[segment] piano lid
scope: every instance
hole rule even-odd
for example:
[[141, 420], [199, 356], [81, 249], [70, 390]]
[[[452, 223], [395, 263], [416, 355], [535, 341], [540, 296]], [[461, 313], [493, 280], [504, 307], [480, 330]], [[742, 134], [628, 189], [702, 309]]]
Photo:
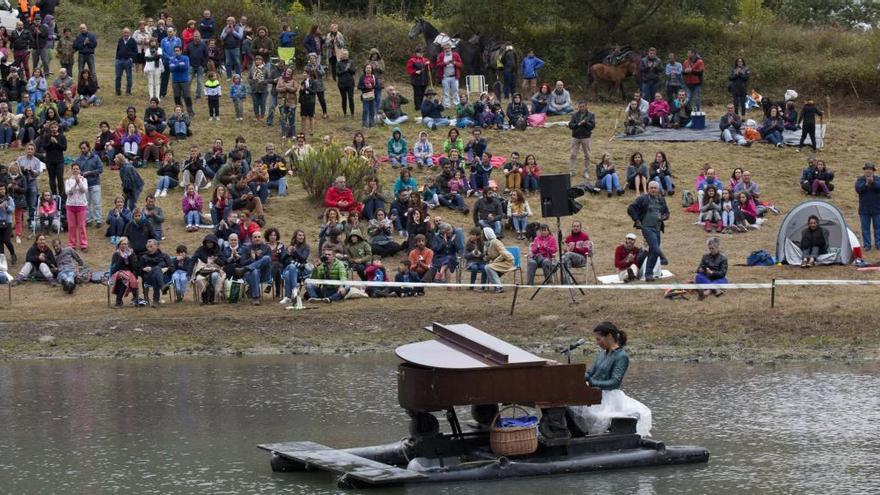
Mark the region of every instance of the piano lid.
[[436, 322], [431, 326], [424, 328], [434, 334], [438, 339], [403, 345], [396, 349], [397, 356], [409, 363], [424, 367], [444, 369], [474, 369], [494, 367], [541, 366], [547, 364], [547, 360], [530, 353], [467, 324], [444, 325]]

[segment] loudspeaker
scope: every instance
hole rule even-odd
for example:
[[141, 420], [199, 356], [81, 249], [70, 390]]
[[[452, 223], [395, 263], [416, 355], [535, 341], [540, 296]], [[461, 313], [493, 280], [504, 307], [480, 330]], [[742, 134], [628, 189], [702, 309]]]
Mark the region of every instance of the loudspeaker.
[[543, 217], [561, 217], [570, 216], [574, 214], [571, 208], [569, 192], [570, 187], [570, 178], [569, 174], [552, 174], [539, 176], [539, 187], [541, 202], [541, 211]]

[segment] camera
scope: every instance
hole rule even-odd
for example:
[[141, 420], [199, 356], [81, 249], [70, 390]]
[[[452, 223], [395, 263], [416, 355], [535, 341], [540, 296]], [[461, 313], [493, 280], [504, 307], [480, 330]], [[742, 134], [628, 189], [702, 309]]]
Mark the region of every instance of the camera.
[[332, 255], [323, 254], [320, 259], [321, 259], [322, 263], [328, 264], [332, 261], [333, 257]]

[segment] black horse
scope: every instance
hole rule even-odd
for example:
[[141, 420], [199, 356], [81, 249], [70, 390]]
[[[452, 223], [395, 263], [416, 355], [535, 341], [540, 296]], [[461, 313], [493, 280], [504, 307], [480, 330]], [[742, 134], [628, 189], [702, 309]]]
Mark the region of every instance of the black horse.
[[[414, 39], [420, 34], [424, 35], [425, 45], [425, 55], [433, 64], [443, 49], [438, 45], [434, 43], [435, 38], [441, 33], [431, 23], [423, 19], [418, 19], [408, 33], [409, 39]], [[482, 57], [480, 47], [475, 44], [465, 40], [460, 40], [454, 50], [460, 54], [464, 68], [463, 73], [468, 75], [483, 74], [483, 65], [481, 61]], [[458, 34], [452, 36], [452, 38], [459, 38]]]

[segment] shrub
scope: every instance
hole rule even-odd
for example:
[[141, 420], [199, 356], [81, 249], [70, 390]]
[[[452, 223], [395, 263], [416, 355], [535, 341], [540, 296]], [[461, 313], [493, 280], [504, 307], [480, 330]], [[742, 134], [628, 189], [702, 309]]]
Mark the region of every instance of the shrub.
[[332, 185], [338, 176], [345, 176], [348, 187], [355, 191], [362, 188], [366, 180], [372, 173], [371, 167], [362, 159], [358, 157], [350, 158], [346, 157], [342, 149], [337, 145], [333, 145], [328, 148], [311, 151], [297, 167], [299, 177], [305, 190], [311, 198], [317, 201], [321, 201], [326, 190]]
[[232, 16], [237, 19], [242, 15], [248, 16], [248, 25], [255, 30], [260, 26], [265, 26], [269, 31], [269, 36], [275, 40], [279, 36], [281, 26], [285, 21], [285, 17], [273, 4], [266, 0], [205, 0], [198, 2], [180, 2], [168, 0], [164, 9], [167, 13], [173, 16], [175, 27], [180, 30], [186, 27], [186, 21], [190, 19], [198, 20], [206, 9], [211, 11], [216, 24], [215, 37], [219, 38], [220, 32], [225, 24], [226, 17]]

